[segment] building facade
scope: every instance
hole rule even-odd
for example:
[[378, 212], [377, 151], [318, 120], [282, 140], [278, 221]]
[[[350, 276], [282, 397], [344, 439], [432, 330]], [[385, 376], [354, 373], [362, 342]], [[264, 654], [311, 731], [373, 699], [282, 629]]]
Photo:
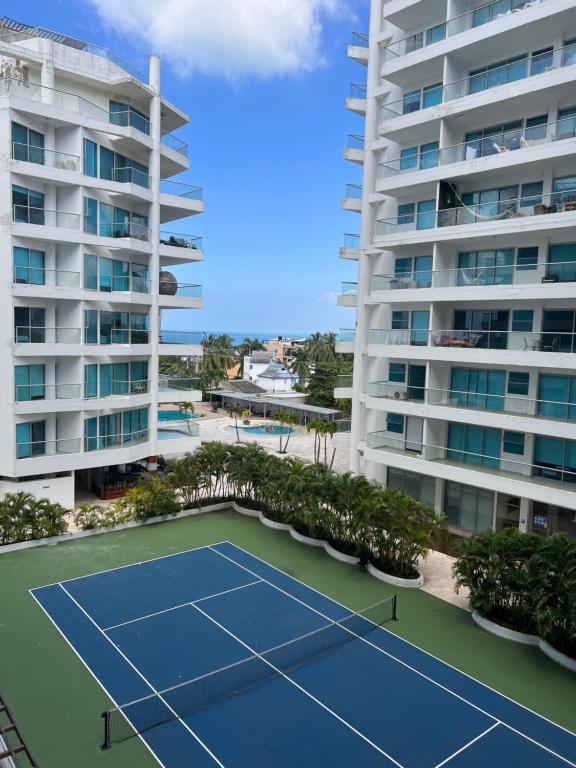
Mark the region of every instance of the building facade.
[[545, 535], [561, 529], [576, 534], [576, 94], [576, 2], [572, 0], [500, 0], [488, 3], [471, 0], [372, 0], [369, 35], [355, 35], [348, 55], [367, 68], [367, 84], [353, 86], [346, 106], [365, 119], [364, 129], [351, 136], [344, 157], [362, 165], [363, 185], [349, 187], [343, 206], [361, 215], [360, 234], [347, 236], [340, 257], [358, 260], [358, 284], [345, 284], [340, 304], [357, 306], [357, 328], [342, 331], [337, 350], [355, 353], [354, 376], [338, 392], [353, 397], [351, 467], [434, 506], [458, 533], [510, 526]]
[[298, 382], [298, 377], [292, 373], [283, 363], [277, 362], [275, 352], [257, 351], [248, 356], [244, 356], [244, 379], [271, 393], [289, 393], [294, 391], [294, 387]]
[[201, 286], [183, 283], [168, 269], [203, 259], [201, 238], [172, 233], [172, 222], [203, 211], [201, 189], [169, 179], [188, 168], [187, 146], [171, 132], [187, 123], [188, 117], [163, 97], [160, 82], [160, 61], [152, 56], [146, 77], [101, 47], [4, 19], [0, 24], [0, 209], [2, 213], [0, 281], [0, 367], [2, 374], [0, 401], [0, 493], [24, 490], [72, 506], [76, 479], [96, 491], [108, 483], [121, 489], [138, 461], [154, 467], [157, 456], [183, 453], [198, 444], [197, 429], [158, 426], [158, 404], [199, 400], [201, 395], [193, 380], [159, 377], [159, 355], [201, 355], [200, 334], [162, 330], [161, 313], [201, 307]]

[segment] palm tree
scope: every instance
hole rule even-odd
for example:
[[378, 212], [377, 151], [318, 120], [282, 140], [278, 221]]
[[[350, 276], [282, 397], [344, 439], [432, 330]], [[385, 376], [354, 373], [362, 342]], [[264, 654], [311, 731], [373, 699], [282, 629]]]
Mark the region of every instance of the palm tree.
[[217, 371], [221, 373], [221, 378], [225, 377], [228, 370], [233, 367], [235, 361], [232, 346], [233, 341], [230, 336], [223, 334], [217, 335], [204, 333], [202, 340], [203, 351], [202, 362], [202, 369], [204, 372]]
[[289, 363], [289, 367], [292, 373], [298, 377], [298, 382], [301, 387], [305, 386], [309, 378], [311, 369], [311, 361], [309, 352], [305, 347], [301, 347], [296, 349]]
[[232, 404], [227, 406], [226, 410], [230, 418], [234, 419], [237, 441], [237, 443], [240, 443], [239, 428], [238, 423], [238, 419], [242, 414], [243, 410], [241, 406]]
[[255, 338], [244, 337], [243, 341], [235, 347], [235, 352], [240, 364], [240, 372], [242, 377], [244, 374], [244, 358], [251, 355], [256, 351], [260, 351], [266, 349], [259, 339]]
[[190, 423], [192, 415], [195, 411], [195, 406], [190, 402], [181, 402], [179, 405], [179, 411], [183, 416], [186, 422], [189, 433], [191, 434], [191, 427]]
[[321, 333], [317, 332], [312, 334], [306, 339], [305, 346], [311, 359], [315, 362], [333, 362], [336, 358], [335, 346], [336, 342], [336, 334], [332, 333]]
[[[279, 437], [280, 438], [279, 453], [284, 454], [287, 452], [288, 442], [293, 431], [292, 426], [300, 423], [300, 418], [295, 413], [285, 412], [280, 412], [274, 415], [274, 420], [279, 421], [281, 427]], [[283, 435], [287, 434], [286, 443], [283, 446]], [[284, 426], [287, 429], [284, 431]]]

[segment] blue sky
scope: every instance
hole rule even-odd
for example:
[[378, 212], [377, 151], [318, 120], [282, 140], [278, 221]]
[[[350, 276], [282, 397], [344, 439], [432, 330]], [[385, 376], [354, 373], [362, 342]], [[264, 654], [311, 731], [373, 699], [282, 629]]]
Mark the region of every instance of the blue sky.
[[[171, 224], [172, 229], [205, 236], [206, 262], [178, 269], [179, 278], [204, 285], [205, 309], [200, 312], [171, 312], [165, 326], [215, 331], [308, 332], [353, 326], [353, 310], [336, 307], [335, 298], [342, 280], [356, 280], [356, 264], [338, 259], [343, 232], [358, 232], [359, 216], [339, 209], [346, 183], [361, 181], [361, 167], [344, 161], [342, 154], [348, 133], [364, 131], [361, 118], [344, 110], [350, 82], [365, 82], [366, 69], [346, 58], [346, 46], [353, 30], [368, 30], [368, 0], [297, 0], [305, 7], [307, 3], [334, 4], [333, 13], [321, 13], [315, 18], [323, 27], [318, 35], [323, 61], [299, 71], [258, 76], [258, 60], [233, 79], [220, 73], [219, 56], [216, 52], [207, 72], [200, 72], [185, 56], [163, 64], [163, 89], [168, 98], [188, 112], [192, 122], [177, 133], [190, 144], [190, 169], [181, 179], [205, 187], [206, 214]], [[27, 0], [24, 13], [17, 0], [5, 0], [4, 12], [20, 21], [61, 31], [108, 48], [142, 67], [154, 44], [129, 34], [130, 19], [118, 33], [119, 22], [107, 16], [109, 8], [124, 5], [128, 15], [130, 2], [103, 0]], [[214, 28], [202, 42], [212, 45], [235, 48], [235, 42], [217, 39], [221, 32]], [[244, 50], [229, 66], [241, 72], [247, 54]], [[140, 0], [149, 11], [161, 0]], [[269, 0], [244, 0], [250, 5], [267, 4]], [[292, 52], [290, 40], [285, 45], [287, 56]], [[245, 44], [250, 49], [252, 29]], [[198, 0], [186, 0], [192, 8]]]

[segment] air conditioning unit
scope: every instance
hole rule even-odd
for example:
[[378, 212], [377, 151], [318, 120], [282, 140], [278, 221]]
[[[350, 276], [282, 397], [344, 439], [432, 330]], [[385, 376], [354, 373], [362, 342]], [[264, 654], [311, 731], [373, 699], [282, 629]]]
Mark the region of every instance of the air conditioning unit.
[[398, 391], [394, 392], [394, 399], [406, 399], [407, 395], [406, 391]]

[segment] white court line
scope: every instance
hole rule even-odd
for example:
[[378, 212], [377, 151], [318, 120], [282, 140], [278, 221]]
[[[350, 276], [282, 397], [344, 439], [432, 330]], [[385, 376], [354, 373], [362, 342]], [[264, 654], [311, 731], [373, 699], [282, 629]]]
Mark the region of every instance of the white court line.
[[257, 580], [232, 588], [200, 598], [194, 601], [190, 601], [165, 609], [144, 615], [140, 617], [113, 625], [102, 629], [103, 632], [107, 632], [127, 625], [135, 623], [160, 615], [186, 607], [195, 605], [197, 603], [212, 599], [216, 597], [240, 590], [263, 582], [261, 578], [257, 579]]
[[61, 583], [59, 586], [69, 598], [81, 611], [97, 629], [107, 641], [115, 649], [151, 690], [153, 694], [157, 694], [159, 698], [173, 715], [205, 750], [217, 764], [221, 768], [226, 768], [197, 735], [165, 700], [154, 687], [121, 650], [103, 631], [92, 618], [67, 590]]
[[[36, 590], [52, 586], [57, 586], [61, 584], [65, 584], [94, 576], [101, 575], [133, 567], [138, 566], [173, 557], [199, 551], [204, 549], [208, 550], [213, 546], [217, 546], [221, 544], [230, 543], [226, 541], [222, 541], [211, 545], [204, 545], [186, 550], [175, 552], [161, 556], [119, 566], [90, 573], [64, 580], [35, 587], [32, 589]], [[74, 542], [61, 542], [65, 544]]]
[[196, 610], [198, 611], [227, 634], [241, 644], [254, 655], [258, 657], [272, 669], [339, 721], [367, 743], [373, 748], [392, 762], [399, 768], [404, 768], [404, 766], [383, 750], [335, 712], [292, 679], [237, 636], [204, 611], [197, 605], [195, 605]]
[[[471, 707], [477, 710], [497, 723], [499, 722], [505, 727], [514, 732], [518, 735], [533, 743], [561, 760], [573, 768], [576, 768], [576, 763], [574, 763], [553, 750], [522, 732], [505, 722], [500, 721], [491, 714], [459, 694], [430, 677], [387, 651], [349, 629], [343, 626], [344, 630], [354, 635], [363, 642], [371, 646], [381, 653], [389, 657], [394, 660], [399, 664], [405, 667], [421, 677], [425, 679]], [[334, 621], [328, 617], [328, 616], [281, 588], [242, 565], [223, 553], [213, 548], [215, 545], [211, 545], [210, 549], [218, 554], [234, 563], [239, 567], [257, 577], [260, 576], [260, 578], [270, 586], [311, 610], [329, 621]], [[259, 558], [256, 557], [238, 547], [242, 551], [258, 560], [266, 565], [270, 565]], [[293, 578], [273, 566], [269, 566], [271, 567], [288, 578]], [[331, 600], [328, 598], [317, 590], [309, 587], [308, 588], [327, 599]], [[331, 601], [348, 610], [350, 610], [341, 604]], [[398, 639], [403, 640], [393, 633], [389, 633]], [[298, 582], [307, 587], [303, 582]], [[571, 732], [564, 729], [572, 736]], [[234, 546], [231, 542], [225, 542]], [[429, 655], [436, 659], [431, 653]], [[455, 667], [451, 667], [457, 671]], [[514, 703], [512, 699], [508, 699]], [[412, 646], [416, 648], [418, 646]], [[473, 680], [475, 678], [469, 678]], [[384, 627], [379, 628], [384, 629]]]
[[500, 725], [503, 725], [499, 720], [488, 728], [448, 757], [433, 767], [436, 768], [441, 768], [451, 761], [455, 757], [464, 751], [473, 744], [479, 740], [484, 737], [490, 732]]
[[[82, 657], [68, 638], [56, 623], [52, 617], [36, 597], [30, 589], [29, 593], [58, 632], [88, 672], [107, 696], [120, 711], [130, 726], [133, 727], [129, 720], [104, 685]], [[146, 748], [162, 768], [167, 768], [164, 764], [145, 740], [142, 735], [138, 733], [137, 735]]]
[[[383, 626], [379, 628], [397, 640], [409, 646], [426, 655], [497, 695], [555, 727], [563, 731], [572, 737], [576, 737], [574, 733], [567, 728], [551, 720], [545, 716], [520, 703], [503, 693], [447, 662], [403, 637], [392, 632]], [[295, 577], [290, 575], [259, 557], [245, 550], [232, 542], [228, 540], [207, 546], [212, 549], [223, 544], [227, 544], [237, 549], [241, 552], [253, 558], [286, 577], [344, 609], [350, 611], [351, 609], [333, 598], [329, 597], [315, 588]], [[505, 722], [501, 724], [510, 727]], [[228, 558], [235, 562], [232, 558]], [[243, 567], [238, 563], [239, 567]]]

